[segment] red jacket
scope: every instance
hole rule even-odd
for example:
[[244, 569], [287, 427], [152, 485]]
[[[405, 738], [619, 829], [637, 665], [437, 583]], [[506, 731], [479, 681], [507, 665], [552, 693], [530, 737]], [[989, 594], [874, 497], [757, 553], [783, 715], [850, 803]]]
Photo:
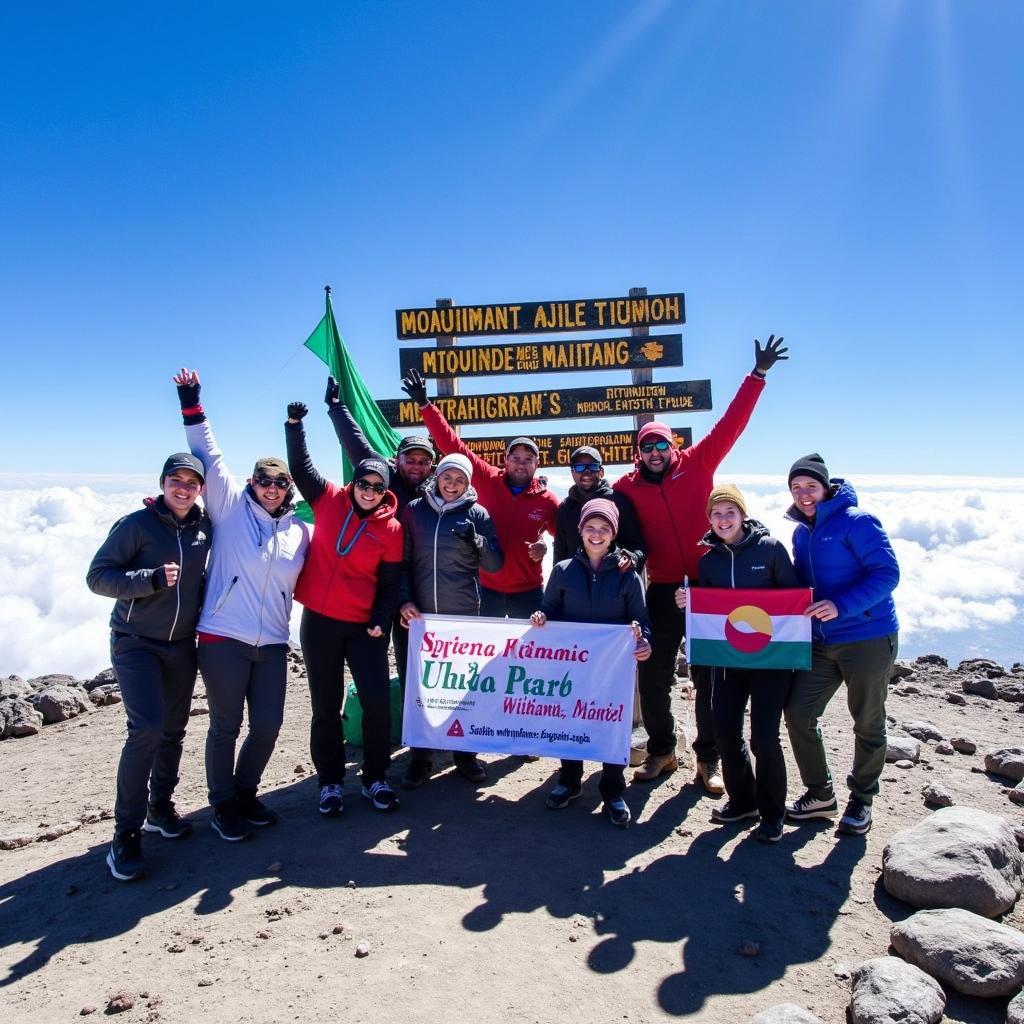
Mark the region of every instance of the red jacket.
[[480, 570], [480, 581], [483, 586], [506, 594], [521, 593], [543, 587], [542, 564], [529, 559], [527, 544], [537, 541], [545, 530], [554, 537], [558, 498], [536, 477], [528, 487], [517, 495], [506, 485], [506, 473], [477, 456], [461, 441], [442, 414], [432, 403], [419, 410], [437, 448], [444, 454], [461, 453], [470, 459], [473, 467], [472, 483], [477, 492], [478, 501], [490, 514], [505, 560], [502, 569], [495, 573]]
[[[366, 623], [372, 618], [389, 622], [393, 608], [386, 609], [378, 616], [372, 615], [378, 596], [378, 584], [382, 564], [393, 563], [400, 565], [403, 559], [404, 540], [402, 527], [395, 517], [398, 502], [389, 490], [380, 505], [364, 520], [354, 513], [350, 484], [342, 488], [327, 481], [325, 492], [312, 504], [315, 520], [312, 540], [295, 591], [295, 599], [314, 612], [344, 622]], [[397, 568], [394, 572], [397, 585]]]
[[745, 428], [764, 387], [764, 379], [751, 375], [745, 378], [726, 411], [706, 436], [690, 448], [671, 452], [671, 463], [658, 484], [642, 477], [638, 455], [636, 469], [618, 480], [612, 488], [630, 497], [635, 507], [647, 554], [646, 568], [650, 582], [667, 583], [682, 583], [685, 575], [697, 579], [699, 558], [703, 552], [699, 542], [708, 529], [706, 502], [713, 488], [715, 472]]

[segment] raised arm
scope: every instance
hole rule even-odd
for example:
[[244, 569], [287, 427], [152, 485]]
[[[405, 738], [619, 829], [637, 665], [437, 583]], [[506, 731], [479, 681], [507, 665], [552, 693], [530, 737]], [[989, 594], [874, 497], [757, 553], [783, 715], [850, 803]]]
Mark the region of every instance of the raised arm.
[[171, 380], [176, 384], [189, 450], [203, 463], [205, 474], [204, 504], [212, 521], [217, 524], [242, 497], [243, 489], [232, 478], [214, 436], [200, 399], [201, 384], [198, 369], [189, 370], [183, 367]]
[[474, 484], [481, 478], [491, 478], [499, 476], [501, 471], [472, 452], [460, 439], [439, 409], [428, 400], [426, 389], [426, 383], [417, 370], [413, 369], [402, 380], [402, 388], [418, 406], [421, 416], [434, 444], [443, 455], [459, 453], [469, 458], [473, 468]]
[[346, 406], [340, 399], [340, 387], [334, 376], [329, 376], [324, 399], [330, 420], [340, 443], [347, 457], [353, 466], [373, 455], [377, 454], [368, 441]]
[[308, 412], [307, 406], [301, 402], [293, 402], [288, 405], [288, 418], [285, 425], [286, 446], [289, 468], [297, 488], [307, 502], [312, 505], [327, 491], [327, 482], [313, 467], [306, 443], [304, 430], [301, 420]]

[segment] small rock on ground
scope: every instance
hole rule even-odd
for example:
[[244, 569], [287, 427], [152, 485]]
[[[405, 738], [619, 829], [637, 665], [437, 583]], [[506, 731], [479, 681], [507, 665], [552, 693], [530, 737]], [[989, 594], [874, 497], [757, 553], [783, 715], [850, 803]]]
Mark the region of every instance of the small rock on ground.
[[749, 1024], [823, 1024], [819, 1018], [804, 1008], [792, 1003], [783, 1003], [768, 1008], [760, 1012], [750, 1019]]
[[937, 783], [929, 783], [922, 788], [922, 795], [926, 804], [933, 807], [948, 807], [953, 805], [954, 801], [952, 795], [946, 787]]

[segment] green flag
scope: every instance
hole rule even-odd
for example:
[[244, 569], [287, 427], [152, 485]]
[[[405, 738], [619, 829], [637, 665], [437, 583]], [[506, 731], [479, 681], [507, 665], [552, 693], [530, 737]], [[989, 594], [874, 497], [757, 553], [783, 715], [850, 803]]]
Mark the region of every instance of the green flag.
[[[304, 344], [329, 367], [332, 375], [339, 381], [341, 398], [373, 449], [386, 458], [394, 456], [402, 438], [387, 422], [362, 379], [341, 338], [333, 312], [330, 293], [326, 294], [326, 310], [325, 315]], [[343, 451], [343, 479], [350, 480], [352, 476], [352, 466]]]
[[[386, 421], [356, 368], [345, 346], [337, 326], [328, 289], [326, 296], [326, 313], [304, 344], [328, 366], [333, 376], [339, 381], [341, 398], [373, 449], [386, 458], [396, 454], [401, 437]], [[305, 501], [297, 504], [297, 514], [309, 523], [313, 521], [312, 511]], [[344, 480], [351, 480], [354, 468], [342, 450], [342, 471]]]

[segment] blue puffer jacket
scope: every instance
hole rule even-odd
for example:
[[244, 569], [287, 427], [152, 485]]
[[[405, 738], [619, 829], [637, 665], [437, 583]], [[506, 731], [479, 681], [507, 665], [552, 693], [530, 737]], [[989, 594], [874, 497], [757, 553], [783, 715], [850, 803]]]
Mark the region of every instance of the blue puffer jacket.
[[828, 622], [813, 620], [813, 637], [816, 642], [830, 644], [845, 643], [888, 635], [899, 629], [892, 593], [899, 581], [899, 568], [890, 542], [878, 519], [857, 507], [857, 497], [852, 485], [842, 479], [831, 480], [832, 496], [818, 504], [814, 520], [809, 520], [793, 505], [786, 516], [798, 524], [793, 535], [794, 562], [797, 574], [803, 583], [814, 588], [814, 600], [833, 600], [840, 616]]

